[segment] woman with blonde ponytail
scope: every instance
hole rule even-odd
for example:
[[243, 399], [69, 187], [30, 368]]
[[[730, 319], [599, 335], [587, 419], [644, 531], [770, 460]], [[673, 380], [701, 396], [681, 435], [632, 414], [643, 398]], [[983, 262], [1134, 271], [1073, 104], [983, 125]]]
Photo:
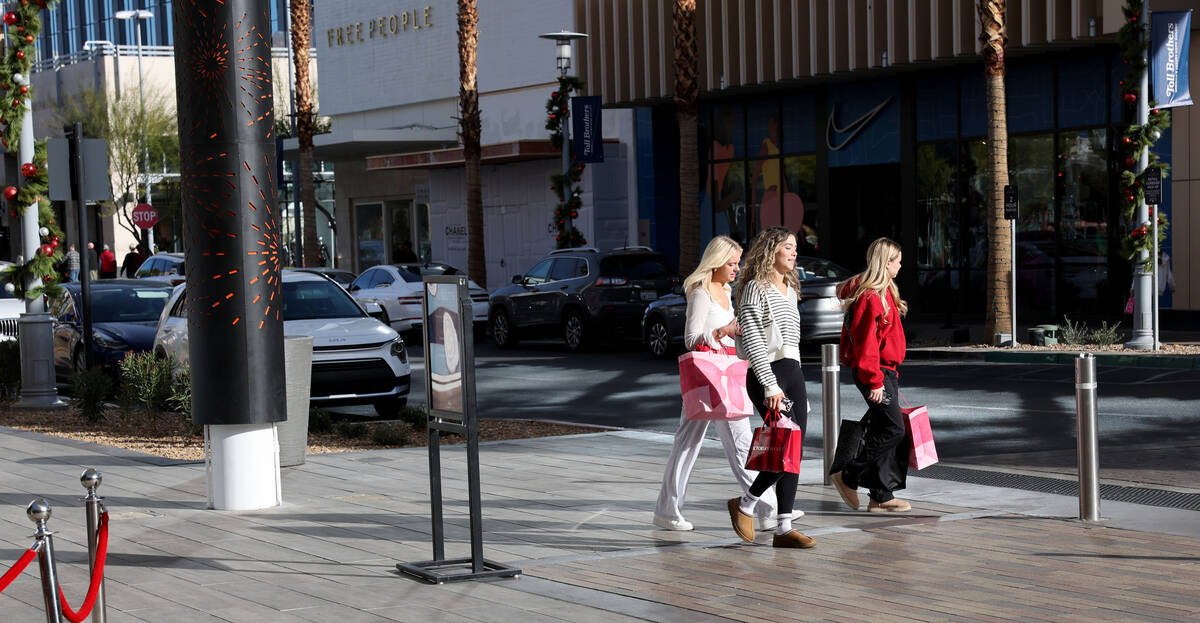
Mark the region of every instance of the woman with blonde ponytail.
[[[742, 248], [728, 236], [717, 236], [707, 246], [698, 266], [684, 281], [684, 293], [688, 300], [684, 333], [685, 345], [690, 350], [707, 350], [734, 354], [734, 336], [741, 332], [734, 314], [729, 284], [738, 274]], [[715, 427], [735, 477], [744, 490], [748, 489], [757, 473], [745, 469], [752, 432], [748, 418], [733, 420], [690, 420], [682, 413], [671, 453], [668, 459], [653, 522], [656, 526], [668, 530], [693, 530], [693, 524], [684, 518], [681, 511], [688, 481], [710, 423]], [[769, 526], [776, 501], [771, 497], [762, 501], [757, 510], [760, 526]]]
[[901, 266], [901, 250], [898, 244], [888, 238], [878, 238], [867, 249], [867, 269], [838, 285], [839, 298], [846, 302], [846, 317], [839, 346], [843, 364], [851, 368], [855, 383], [867, 403], [868, 410], [862, 421], [864, 432], [862, 450], [830, 478], [843, 500], [853, 510], [859, 509], [858, 486], [866, 487], [871, 495], [867, 511], [880, 513], [909, 511], [910, 503], [894, 497], [893, 491], [905, 488], [909, 448], [905, 441], [905, 425], [898, 401], [898, 368], [905, 356], [906, 342], [901, 319], [908, 311], [907, 303], [900, 298], [895, 279]]

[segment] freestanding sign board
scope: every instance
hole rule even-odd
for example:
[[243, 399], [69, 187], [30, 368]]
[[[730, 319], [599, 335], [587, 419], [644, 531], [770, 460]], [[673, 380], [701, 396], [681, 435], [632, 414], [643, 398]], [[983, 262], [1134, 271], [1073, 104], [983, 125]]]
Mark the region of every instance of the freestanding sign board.
[[[428, 404], [428, 445], [433, 552], [433, 560], [396, 564], [397, 570], [433, 583], [520, 575], [521, 571], [483, 558], [480, 486], [472, 321], [473, 313], [466, 275], [443, 276], [425, 276], [422, 314], [425, 361], [425, 387]], [[441, 433], [464, 435], [467, 440], [467, 466], [471, 546], [471, 557], [446, 560], [442, 505], [440, 441]]]
[[1160, 205], [1162, 202], [1162, 176], [1161, 169], [1155, 166], [1147, 168], [1144, 173], [1144, 185], [1145, 203], [1148, 205]]

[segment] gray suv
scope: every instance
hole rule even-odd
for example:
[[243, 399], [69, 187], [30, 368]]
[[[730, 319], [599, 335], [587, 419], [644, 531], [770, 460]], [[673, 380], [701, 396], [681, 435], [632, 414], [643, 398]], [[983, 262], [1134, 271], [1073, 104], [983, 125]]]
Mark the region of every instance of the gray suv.
[[512, 285], [497, 289], [490, 297], [489, 324], [493, 341], [501, 348], [515, 347], [521, 337], [561, 336], [569, 351], [577, 351], [595, 342], [621, 336], [637, 339], [641, 333], [641, 319], [647, 305], [678, 286], [681, 280], [663, 255], [647, 247], [626, 247], [603, 252], [592, 248], [563, 249], [550, 252], [524, 274], [513, 276]]

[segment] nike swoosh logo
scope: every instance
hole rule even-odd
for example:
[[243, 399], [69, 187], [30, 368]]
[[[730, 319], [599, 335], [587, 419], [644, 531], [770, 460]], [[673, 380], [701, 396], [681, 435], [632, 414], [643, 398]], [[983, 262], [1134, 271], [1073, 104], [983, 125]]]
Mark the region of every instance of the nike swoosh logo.
[[[839, 151], [847, 145], [891, 102], [894, 96], [889, 97], [867, 112], [844, 127], [838, 127], [835, 120], [838, 105], [833, 105], [828, 119], [826, 133], [826, 145], [832, 151]], [[834, 144], [834, 134], [848, 134], [840, 143]]]

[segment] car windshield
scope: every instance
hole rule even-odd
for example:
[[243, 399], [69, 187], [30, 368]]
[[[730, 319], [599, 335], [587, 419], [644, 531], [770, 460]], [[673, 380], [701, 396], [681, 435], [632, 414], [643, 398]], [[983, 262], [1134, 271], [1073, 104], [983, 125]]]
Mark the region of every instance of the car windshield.
[[363, 312], [346, 292], [335, 283], [325, 280], [283, 282], [283, 320], [300, 320], [326, 318], [346, 318], [363, 317]]
[[606, 277], [616, 277], [633, 280], [654, 279], [671, 277], [672, 273], [666, 261], [665, 256], [640, 254], [638, 255], [622, 255], [606, 257], [600, 261], [600, 275]]
[[464, 273], [455, 267], [443, 264], [402, 264], [397, 267], [411, 273], [418, 273], [422, 275], [459, 275]]
[[797, 277], [801, 281], [805, 281], [818, 279], [843, 280], [853, 275], [849, 270], [841, 266], [820, 258], [801, 257], [796, 260]]
[[91, 291], [91, 306], [93, 322], [138, 322], [157, 321], [161, 311], [170, 296], [171, 288], [140, 287], [132, 286], [123, 288], [96, 288]]

